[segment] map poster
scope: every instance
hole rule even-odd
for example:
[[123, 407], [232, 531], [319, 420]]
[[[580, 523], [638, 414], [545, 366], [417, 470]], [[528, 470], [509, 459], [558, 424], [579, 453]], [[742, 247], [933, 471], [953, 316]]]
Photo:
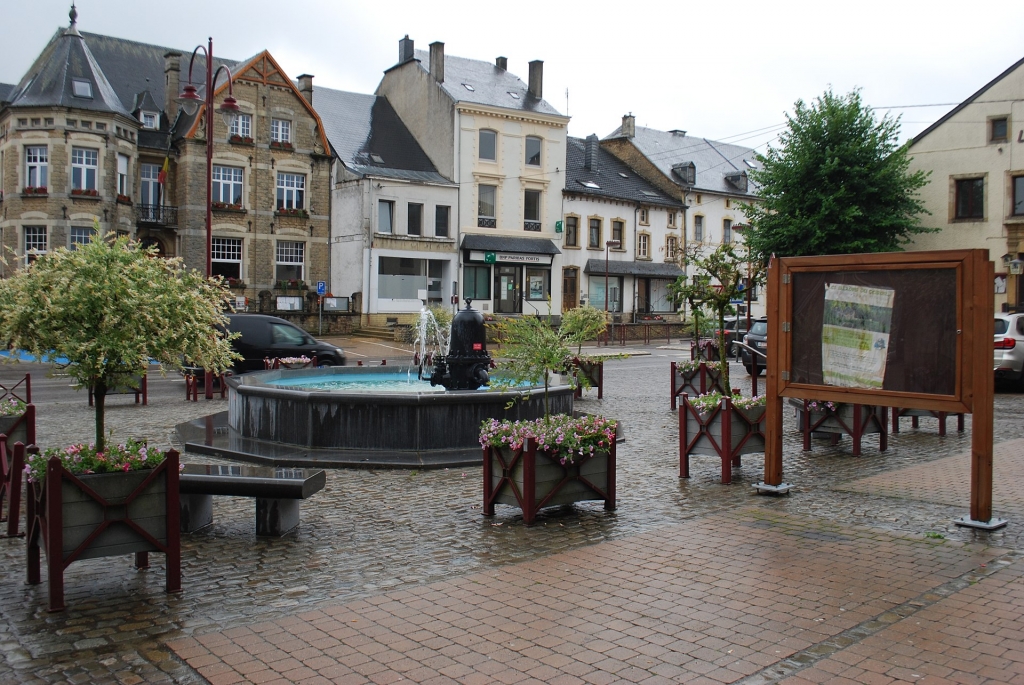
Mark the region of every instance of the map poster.
[[835, 386], [874, 389], [882, 389], [890, 337], [894, 289], [840, 284], [826, 284], [822, 334], [822, 367], [824, 384]]

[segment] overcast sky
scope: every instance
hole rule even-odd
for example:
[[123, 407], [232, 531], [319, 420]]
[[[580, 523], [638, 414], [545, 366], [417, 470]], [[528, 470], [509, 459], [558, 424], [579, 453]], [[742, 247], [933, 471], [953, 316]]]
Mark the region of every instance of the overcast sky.
[[[830, 0], [689, 1], [621, 0], [610, 2], [546, 0], [517, 3], [309, 0], [170, 1], [78, 0], [79, 29], [189, 51], [212, 35], [217, 55], [240, 60], [268, 48], [292, 79], [302, 73], [315, 74], [314, 85], [367, 93], [374, 92], [384, 70], [396, 64], [399, 39], [407, 33], [424, 50], [432, 41], [444, 41], [447, 54], [489, 61], [500, 55], [508, 57], [510, 71], [527, 80], [529, 60], [544, 59], [544, 99], [571, 117], [570, 136], [606, 135], [618, 126], [624, 113], [635, 113], [638, 124], [758, 148], [771, 143], [797, 99], [811, 100], [831, 86], [837, 94], [861, 87], [864, 101], [882, 113], [902, 114], [903, 138], [917, 133], [1024, 56], [1024, 2], [865, 0], [841, 3]], [[68, 24], [66, 0], [0, 0], [0, 82], [17, 83], [57, 28]], [[908, 105], [930, 106], [890, 110], [881, 108]]]

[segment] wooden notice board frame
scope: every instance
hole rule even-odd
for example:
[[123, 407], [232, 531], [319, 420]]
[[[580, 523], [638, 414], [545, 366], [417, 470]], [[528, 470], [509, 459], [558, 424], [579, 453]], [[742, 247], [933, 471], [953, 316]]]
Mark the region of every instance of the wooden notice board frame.
[[[765, 481], [754, 486], [761, 491], [785, 492], [790, 487], [782, 482], [782, 417], [784, 397], [867, 404], [972, 414], [971, 518], [963, 524], [991, 527], [991, 512], [994, 374], [992, 368], [994, 313], [992, 290], [994, 267], [985, 249], [775, 258], [768, 268], [768, 337]], [[887, 288], [894, 291], [891, 328], [884, 381], [881, 388], [841, 387], [824, 383], [821, 346], [825, 287], [837, 283]]]

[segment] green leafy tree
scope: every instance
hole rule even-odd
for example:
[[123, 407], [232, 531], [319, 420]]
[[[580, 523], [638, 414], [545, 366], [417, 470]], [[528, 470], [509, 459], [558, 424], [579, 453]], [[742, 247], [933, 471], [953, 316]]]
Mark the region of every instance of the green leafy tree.
[[588, 305], [584, 305], [568, 310], [562, 314], [559, 332], [568, 345], [577, 345], [577, 357], [581, 354], [583, 342], [594, 339], [606, 329], [606, 319], [605, 312]]
[[565, 370], [568, 360], [572, 354], [565, 337], [538, 316], [504, 319], [496, 325], [501, 345], [501, 359], [497, 362], [502, 378], [495, 384], [501, 387], [510, 387], [524, 383], [544, 386], [544, 416], [550, 415], [549, 390], [552, 376]]
[[122, 386], [149, 370], [149, 359], [160, 361], [163, 369], [180, 367], [184, 358], [201, 368], [223, 373], [237, 357], [232, 351], [226, 332], [227, 318], [224, 313], [231, 295], [222, 282], [207, 279], [197, 271], [184, 269], [180, 260], [158, 258], [154, 248], [147, 249], [125, 237], [115, 238], [112, 233], [71, 250], [60, 247], [0, 283], [0, 338], [39, 357], [45, 354], [63, 355], [70, 361], [65, 371], [82, 386], [95, 389], [95, 442], [98, 450], [104, 450], [104, 411], [106, 390]]
[[798, 99], [793, 116], [787, 115], [788, 127], [780, 136], [780, 147], [770, 147], [765, 155], [756, 156], [763, 168], [750, 171], [750, 176], [759, 186], [757, 204], [742, 206], [751, 224], [746, 243], [763, 264], [771, 255], [792, 256], [898, 251], [913, 235], [934, 230], [919, 226], [918, 216], [926, 211], [916, 192], [928, 182], [924, 171], [909, 172], [908, 145], [898, 146], [899, 119], [886, 116], [878, 121], [871, 109], [862, 103], [859, 90], [840, 97], [829, 90], [809, 105]]

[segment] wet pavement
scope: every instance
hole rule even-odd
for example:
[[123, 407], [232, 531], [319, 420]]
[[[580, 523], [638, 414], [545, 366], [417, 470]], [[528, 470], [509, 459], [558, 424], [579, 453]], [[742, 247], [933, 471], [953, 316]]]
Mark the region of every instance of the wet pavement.
[[[302, 504], [302, 524], [281, 539], [256, 538], [251, 498], [214, 498], [214, 525], [182, 538], [183, 594], [166, 596], [162, 555], [152, 554], [150, 571], [134, 571], [129, 556], [76, 562], [65, 573], [67, 611], [47, 614], [45, 585], [26, 586], [24, 540], [0, 540], [0, 682], [138, 683], [143, 682], [741, 682], [1013, 682], [1024, 678], [1021, 631], [1024, 494], [1024, 394], [1000, 391], [995, 398], [995, 515], [1010, 520], [1008, 528], [989, 533], [956, 527], [951, 520], [968, 513], [970, 429], [939, 438], [934, 418], [890, 436], [888, 451], [880, 454], [876, 437], [866, 437], [862, 457], [851, 457], [848, 438], [834, 448], [816, 439], [812, 452], [803, 452], [792, 415], [786, 416], [784, 478], [796, 487], [785, 497], [756, 496], [749, 485], [762, 479], [762, 458], [748, 457], [730, 485], [720, 485], [717, 458], [691, 457], [691, 479], [678, 480], [677, 417], [669, 408], [668, 364], [686, 352], [653, 347], [625, 349], [640, 355], [606, 362], [604, 400], [589, 390], [577, 408], [618, 418], [628, 427], [618, 454], [618, 511], [605, 513], [600, 502], [545, 510], [534, 527], [525, 527], [517, 509], [499, 505], [494, 519], [481, 516], [480, 467], [430, 471], [330, 470], [326, 488]], [[130, 396], [109, 397], [107, 423], [115, 438], [146, 437], [158, 446], [172, 446], [174, 424], [224, 409], [224, 400], [186, 402], [181, 378], [151, 379], [149, 406], [136, 406]], [[46, 446], [91, 438], [93, 421], [84, 394], [68, 392], [68, 378], [45, 379], [30, 365], [0, 366], [3, 382], [32, 369], [40, 444]], [[351, 360], [404, 359], [409, 349], [397, 342], [340, 340]], [[216, 458], [186, 454], [184, 461], [210, 463]], [[734, 379], [744, 388], [748, 377], [734, 364]]]

